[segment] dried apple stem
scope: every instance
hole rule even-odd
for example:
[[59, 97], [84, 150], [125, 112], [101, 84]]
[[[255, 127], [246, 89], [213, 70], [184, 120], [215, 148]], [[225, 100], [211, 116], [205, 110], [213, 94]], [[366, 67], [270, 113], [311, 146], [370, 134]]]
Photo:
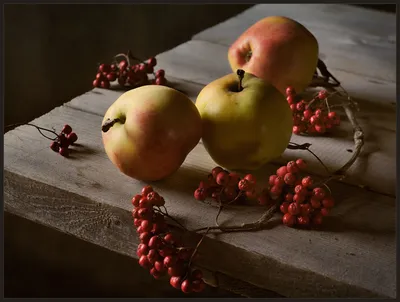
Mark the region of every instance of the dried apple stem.
[[111, 127], [115, 124], [119, 122], [123, 123], [124, 121], [124, 120], [119, 118], [111, 119], [109, 118], [103, 123], [102, 128], [102, 132], [108, 132]]
[[242, 83], [242, 81], [244, 77], [245, 71], [241, 69], [239, 69], [238, 68], [237, 73], [239, 79], [238, 90], [239, 92], [243, 90]]

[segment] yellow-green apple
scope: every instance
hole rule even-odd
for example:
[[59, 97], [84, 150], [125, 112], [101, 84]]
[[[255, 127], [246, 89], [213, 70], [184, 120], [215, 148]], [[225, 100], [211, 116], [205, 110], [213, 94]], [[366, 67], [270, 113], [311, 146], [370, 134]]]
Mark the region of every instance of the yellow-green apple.
[[303, 91], [310, 83], [317, 66], [318, 58], [318, 42], [311, 32], [301, 24], [292, 19], [280, 16], [271, 16], [263, 19], [257, 22], [247, 29], [230, 47], [228, 51], [228, 57], [229, 63], [233, 71], [240, 68], [261, 78], [275, 86], [284, 95], [286, 87], [290, 86], [294, 87], [297, 92]]
[[203, 120], [203, 133], [202, 140], [206, 149], [214, 161], [226, 169], [235, 170], [255, 170], [270, 161], [280, 156], [288, 145], [292, 132], [293, 121], [291, 109], [284, 97], [274, 86], [255, 76], [238, 69], [237, 74], [229, 74], [210, 83], [202, 89], [197, 98], [196, 105]]
[[102, 137], [105, 150], [110, 160], [125, 174], [133, 178], [144, 181], [153, 181], [160, 180], [174, 173], [182, 164], [189, 153], [198, 143], [202, 134], [202, 123], [200, 115], [194, 103], [184, 94], [172, 88], [156, 85], [146, 85], [124, 93], [111, 105], [105, 114], [102, 124]]

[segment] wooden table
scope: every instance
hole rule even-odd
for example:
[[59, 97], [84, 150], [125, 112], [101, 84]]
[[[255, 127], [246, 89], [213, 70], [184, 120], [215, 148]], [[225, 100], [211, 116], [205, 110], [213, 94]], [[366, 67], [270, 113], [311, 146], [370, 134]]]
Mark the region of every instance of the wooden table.
[[[209, 234], [199, 248], [200, 258], [196, 264], [205, 270], [207, 283], [215, 286], [218, 278], [218, 285], [248, 296], [263, 296], [268, 289], [288, 297], [396, 297], [396, 239], [395, 234], [396, 154], [396, 45], [395, 15], [345, 5], [309, 4], [262, 4], [254, 7], [235, 17], [195, 35], [191, 40], [157, 56], [158, 67], [166, 70], [167, 76], [176, 88], [183, 90], [194, 100], [204, 85], [230, 72], [226, 54], [229, 45], [250, 25], [267, 15], [283, 15], [294, 18], [303, 24], [317, 37], [320, 47], [320, 56], [352, 96], [358, 100], [361, 109], [357, 116], [365, 134], [365, 144], [361, 156], [348, 172], [348, 176], [343, 182], [333, 182], [332, 187], [338, 203], [321, 230], [300, 230], [286, 227], [278, 223], [281, 217], [278, 213], [271, 223], [271, 227], [257, 232], [226, 233], [217, 235]], [[5, 165], [5, 210], [12, 213], [122, 254], [135, 258], [138, 239], [132, 223], [130, 198], [145, 184], [124, 176], [109, 161], [102, 146], [100, 126], [105, 110], [121, 95], [120, 91], [93, 89], [31, 122], [43, 127], [60, 129], [66, 122], [71, 125], [79, 136], [79, 145], [71, 158], [64, 158], [50, 150], [48, 141], [39, 134], [36, 129], [25, 125], [8, 132], [4, 137]], [[189, 155], [180, 170], [165, 180], [153, 185], [166, 198], [169, 213], [190, 229], [213, 225], [217, 209], [194, 199], [193, 192], [199, 183], [215, 165], [200, 142]], [[346, 150], [353, 148], [350, 124], [344, 120], [341, 126], [346, 134], [342, 137], [308, 138], [293, 136], [291, 141], [312, 143], [312, 148], [332, 170], [347, 161], [350, 155]], [[260, 215], [260, 207], [225, 209], [220, 218], [226, 223], [255, 221]], [[322, 173], [320, 165], [308, 152], [288, 150], [282, 156], [281, 162], [301, 156], [309, 162], [311, 173]], [[279, 162], [267, 167], [265, 171], [273, 172]], [[198, 240], [200, 236], [192, 234], [193, 240]]]

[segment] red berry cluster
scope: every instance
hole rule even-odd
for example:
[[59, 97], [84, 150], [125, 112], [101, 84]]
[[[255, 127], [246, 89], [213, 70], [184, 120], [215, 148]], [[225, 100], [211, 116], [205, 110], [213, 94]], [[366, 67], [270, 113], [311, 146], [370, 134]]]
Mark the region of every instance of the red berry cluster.
[[[93, 82], [93, 87], [99, 87], [107, 89], [110, 88], [110, 83], [117, 80], [119, 85], [123, 87], [128, 86], [135, 88], [140, 86], [152, 84], [161, 85], [166, 85], [165, 71], [162, 68], [154, 72], [154, 67], [156, 66], [157, 62], [156, 58], [152, 57], [145, 62], [139, 63], [140, 64], [129, 65], [129, 61], [125, 58], [118, 63], [110, 64], [104, 64], [99, 65], [95, 80]], [[153, 75], [155, 79], [149, 79], [149, 74]]]
[[288, 87], [286, 90], [287, 101], [293, 114], [293, 133], [296, 134], [306, 133], [311, 134], [322, 134], [340, 125], [340, 117], [334, 110], [332, 112], [325, 101], [329, 95], [326, 90], [321, 90], [311, 101], [307, 102], [298, 95], [297, 95], [293, 87]]
[[280, 206], [280, 210], [284, 215], [282, 220], [284, 224], [291, 227], [295, 225], [306, 226], [312, 224], [321, 225], [323, 216], [328, 215], [330, 210], [334, 205], [334, 198], [325, 190], [320, 186], [315, 187], [313, 177], [301, 175], [301, 171], [306, 168], [306, 163], [301, 158], [295, 161], [290, 161], [285, 165], [277, 169], [276, 174], [269, 176], [269, 190], [272, 199], [279, 199], [283, 201]]
[[280, 202], [280, 209], [283, 214], [283, 223], [288, 226], [300, 225], [304, 226], [312, 224], [318, 225], [322, 223], [322, 217], [328, 215], [330, 210], [334, 205], [334, 200], [331, 195], [321, 187], [313, 187], [313, 177], [301, 174], [306, 168], [306, 163], [302, 158], [295, 161], [290, 161], [285, 165], [276, 170], [276, 174], [270, 176], [268, 186], [264, 188], [256, 188], [256, 177], [250, 173], [241, 178], [236, 172], [229, 172], [220, 167], [213, 168], [206, 181], [201, 181], [198, 187], [194, 192], [194, 196], [198, 201], [203, 201], [210, 197], [223, 203], [232, 203], [239, 200], [242, 201], [257, 200], [260, 205], [271, 205], [276, 202]]
[[190, 266], [191, 259], [196, 254], [194, 248], [184, 247], [168, 228], [165, 217], [159, 208], [165, 205], [165, 199], [151, 188], [151, 186], [145, 186], [140, 194], [135, 195], [132, 200], [134, 208], [132, 213], [134, 218], [134, 224], [137, 228], [137, 232], [141, 242], [138, 246], [137, 253], [139, 260], [139, 265], [149, 270], [151, 275], [157, 279], [169, 274], [171, 286], [180, 290], [185, 293], [200, 292], [204, 290], [205, 286], [202, 271], [197, 269], [192, 270]]
[[232, 203], [237, 201], [258, 200], [260, 205], [267, 205], [270, 200], [266, 191], [261, 192], [261, 194], [258, 194], [256, 188], [256, 177], [250, 173], [241, 178], [236, 172], [229, 172], [220, 167], [214, 167], [208, 177], [208, 181], [201, 181], [198, 187], [194, 192], [194, 196], [197, 200], [202, 201], [206, 200], [209, 197], [222, 203]]
[[54, 151], [65, 157], [69, 155], [69, 146], [76, 142], [78, 138], [77, 134], [74, 132], [72, 132], [72, 128], [67, 123], [63, 128], [60, 134], [58, 134], [56, 139], [51, 143], [50, 148]]

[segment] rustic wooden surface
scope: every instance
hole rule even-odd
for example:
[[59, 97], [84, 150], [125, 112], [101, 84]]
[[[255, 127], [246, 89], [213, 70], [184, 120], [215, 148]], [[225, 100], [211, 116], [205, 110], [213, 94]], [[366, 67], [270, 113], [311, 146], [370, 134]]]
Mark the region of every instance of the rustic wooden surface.
[[[305, 6], [265, 4], [257, 6], [230, 20], [196, 35], [194, 39], [158, 56], [159, 67], [164, 68], [174, 87], [186, 92], [193, 101], [204, 85], [230, 71], [226, 58], [227, 47], [234, 37], [263, 16], [279, 13], [294, 17], [315, 31], [328, 65], [350, 93], [359, 100], [361, 109], [359, 120], [366, 133], [366, 146], [360, 159], [349, 172], [349, 179], [342, 183], [336, 182], [331, 185], [339, 203], [321, 229], [309, 231], [286, 228], [279, 223], [280, 215], [276, 215], [267, 229], [258, 232], [209, 235], [200, 247], [201, 258], [196, 264], [206, 270], [208, 283], [217, 285], [212, 272], [218, 272], [237, 280], [290, 297], [396, 297], [395, 176], [395, 43], [394, 18], [386, 14], [340, 5], [319, 5]], [[79, 135], [79, 143], [69, 159], [60, 156], [49, 149], [49, 142], [32, 127], [22, 126], [5, 134], [5, 210], [125, 255], [136, 258], [137, 237], [132, 224], [130, 199], [145, 184], [122, 175], [109, 161], [102, 146], [100, 129], [103, 114], [122, 92], [94, 89], [33, 121], [37, 126], [59, 128], [68, 122]], [[167, 200], [168, 212], [190, 229], [213, 225], [217, 208], [194, 200], [192, 193], [199, 183], [215, 165], [200, 142], [176, 173], [163, 181], [152, 184]], [[340, 134], [331, 138], [305, 139], [294, 136], [292, 140], [298, 142], [312, 142], [312, 149], [332, 168], [339, 167], [351, 155], [345, 150], [352, 147], [349, 123], [343, 122]], [[233, 207], [222, 212], [221, 221], [227, 224], [255, 221], [263, 210], [259, 207]], [[283, 160], [300, 156], [307, 159], [317, 174], [322, 172], [316, 161], [303, 151], [284, 153]], [[346, 34], [363, 40], [348, 48], [336, 45], [334, 33], [345, 41]], [[264, 180], [277, 166], [279, 161], [259, 170], [256, 175]], [[354, 51], [362, 54], [355, 59], [370, 58], [362, 65], [352, 64]], [[333, 47], [332, 53], [323, 49], [327, 44]], [[371, 187], [369, 191], [354, 184], [362, 184]], [[195, 242], [200, 236], [192, 234], [189, 238]], [[344, 56], [348, 61], [341, 66]]]

